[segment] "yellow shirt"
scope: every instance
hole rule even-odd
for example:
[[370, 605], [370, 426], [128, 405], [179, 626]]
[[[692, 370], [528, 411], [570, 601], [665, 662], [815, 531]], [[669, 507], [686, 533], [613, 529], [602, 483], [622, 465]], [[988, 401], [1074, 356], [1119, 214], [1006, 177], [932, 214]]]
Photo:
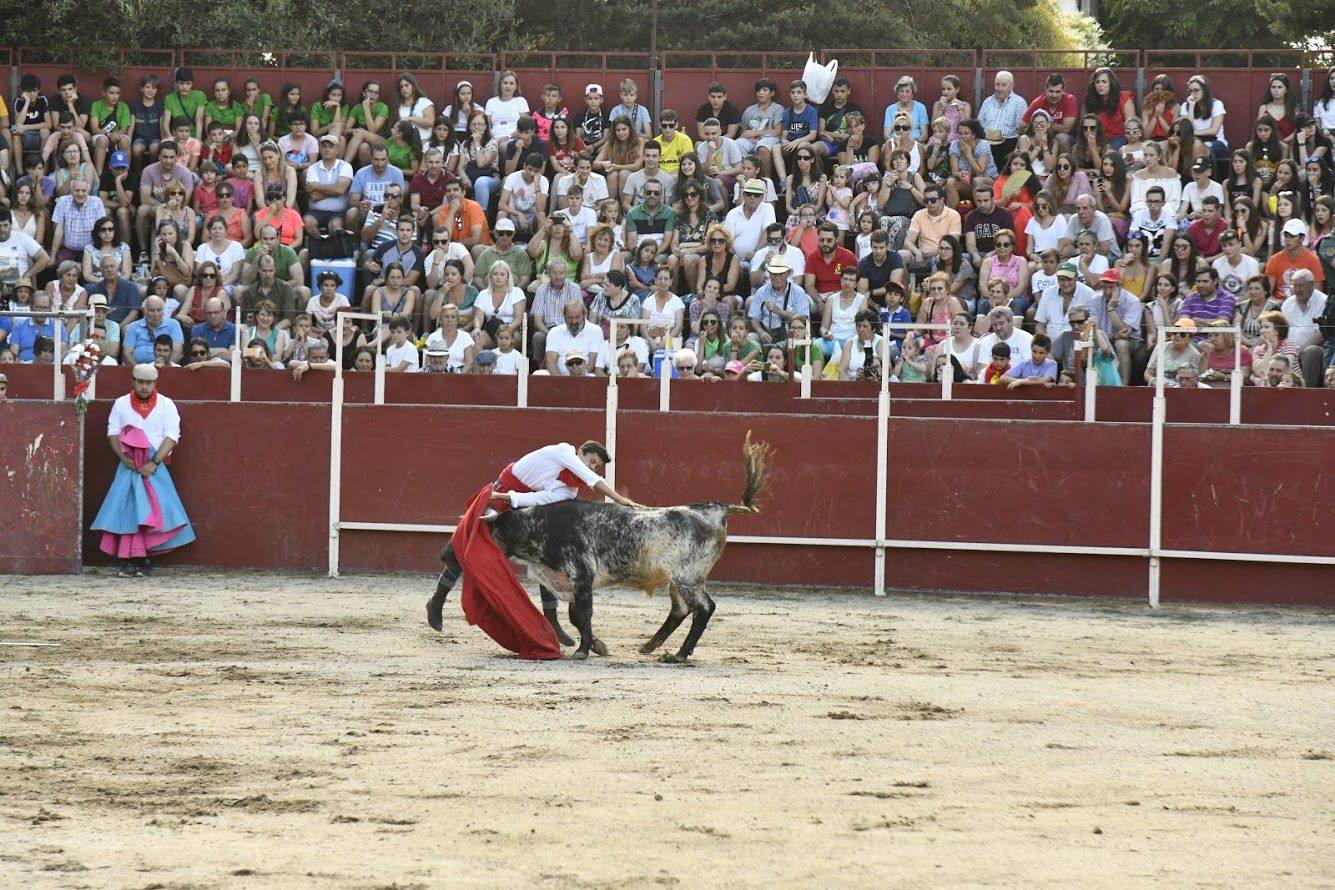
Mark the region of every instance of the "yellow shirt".
[[667, 172], [676, 174], [682, 157], [694, 151], [694, 144], [690, 137], [681, 130], [677, 130], [672, 140], [665, 142], [662, 134], [652, 140], [661, 146], [660, 168]]

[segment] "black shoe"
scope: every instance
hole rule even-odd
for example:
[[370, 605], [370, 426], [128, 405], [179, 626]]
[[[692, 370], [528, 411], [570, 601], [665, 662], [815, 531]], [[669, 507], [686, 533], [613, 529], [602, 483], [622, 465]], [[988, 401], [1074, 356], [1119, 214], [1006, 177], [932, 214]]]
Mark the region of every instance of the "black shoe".
[[118, 573], [118, 577], [128, 578], [139, 577], [141, 574], [138, 567], [130, 560], [124, 560]]
[[139, 574], [143, 576], [148, 576], [152, 574], [153, 570], [153, 566], [151, 562], [148, 558], [143, 558], [139, 567]]

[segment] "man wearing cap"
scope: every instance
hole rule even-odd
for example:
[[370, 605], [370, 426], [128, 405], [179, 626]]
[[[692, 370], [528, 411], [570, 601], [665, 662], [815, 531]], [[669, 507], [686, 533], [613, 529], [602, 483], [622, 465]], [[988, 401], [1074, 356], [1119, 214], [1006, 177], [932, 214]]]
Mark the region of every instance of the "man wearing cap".
[[138, 317], [142, 299], [137, 286], [131, 281], [121, 277], [120, 264], [113, 252], [102, 253], [99, 265], [102, 279], [88, 288], [89, 301], [91, 306], [94, 298], [100, 297], [107, 317], [113, 326], [117, 326], [115, 336], [110, 339], [119, 341], [119, 324], [132, 322]]
[[103, 532], [99, 549], [121, 561], [121, 577], [147, 575], [152, 569], [149, 557], [187, 544], [196, 538], [167, 467], [172, 453], [181, 438], [179, 413], [173, 401], [157, 391], [158, 369], [150, 364], [137, 364], [132, 373], [133, 390], [115, 401], [109, 414], [107, 430], [108, 443], [119, 464], [108, 492], [90, 530]]
[[1097, 252], [1112, 262], [1120, 256], [1120, 252], [1115, 231], [1107, 214], [1097, 209], [1096, 200], [1093, 195], [1080, 195], [1075, 200], [1076, 212], [1071, 215], [1064, 234], [1059, 241], [1060, 255], [1064, 258], [1074, 257], [1077, 252], [1075, 241], [1080, 232], [1092, 231], [1097, 239]]
[[111, 154], [107, 167], [101, 174], [99, 180], [99, 196], [103, 203], [114, 216], [122, 239], [128, 242], [133, 226], [135, 197], [138, 192], [139, 176], [131, 171], [130, 157], [125, 151], [116, 151]]
[[792, 270], [784, 259], [776, 256], [768, 265], [769, 280], [754, 292], [749, 301], [748, 316], [751, 328], [761, 343], [766, 344], [783, 340], [786, 336], [788, 323], [795, 318], [810, 318], [813, 303], [807, 292], [790, 280]]
[[590, 376], [587, 359], [583, 350], [577, 347], [573, 347], [567, 353], [561, 363], [562, 372], [565, 376], [576, 377], [585, 377]]
[[[553, 376], [569, 374], [569, 358], [576, 353], [587, 363], [590, 359], [596, 368], [604, 368], [606, 348], [605, 339], [599, 326], [587, 324], [587, 313], [582, 299], [576, 297], [566, 303], [564, 309], [564, 323], [551, 329], [545, 338], [544, 365]], [[535, 335], [535, 353], [537, 348]]]
[[1274, 299], [1281, 304], [1290, 294], [1290, 283], [1293, 273], [1301, 268], [1311, 272], [1318, 289], [1324, 290], [1328, 283], [1324, 282], [1324, 270], [1317, 255], [1304, 245], [1309, 231], [1304, 221], [1296, 217], [1286, 221], [1281, 231], [1283, 249], [1272, 254], [1265, 264], [1265, 274], [1271, 281]]
[[732, 235], [732, 250], [743, 262], [749, 262], [759, 247], [763, 244], [764, 233], [769, 225], [776, 221], [773, 206], [763, 201], [766, 193], [765, 183], [756, 177], [746, 180], [742, 188], [743, 202], [729, 211], [724, 220], [724, 225]]
[[1222, 185], [1213, 179], [1214, 164], [1210, 156], [1200, 156], [1194, 161], [1192, 167], [1193, 181], [1187, 184], [1182, 191], [1177, 213], [1182, 225], [1186, 225], [1200, 217], [1205, 198], [1214, 197], [1220, 206], [1224, 205], [1225, 198]]
[[89, 308], [95, 312], [91, 329], [86, 328], [85, 323], [81, 321], [71, 335], [71, 343], [78, 343], [93, 337], [93, 332], [98, 330], [102, 332], [100, 344], [105, 357], [111, 358], [113, 364], [118, 364], [121, 353], [121, 327], [117, 322], [109, 318], [107, 296], [103, 293], [90, 293], [88, 300]]
[[52, 243], [52, 254], [57, 262], [65, 260], [80, 262], [84, 247], [90, 243], [93, 225], [108, 214], [100, 198], [90, 194], [90, 186], [86, 180], [76, 179], [70, 182], [70, 193], [59, 198], [52, 213], [51, 220], [55, 225]]
[[493, 233], [494, 243], [485, 247], [480, 252], [475, 249], [475, 265], [472, 284], [480, 290], [488, 287], [487, 274], [497, 260], [502, 261], [510, 268], [514, 286], [525, 290], [533, 275], [533, 261], [524, 247], [515, 244], [516, 227], [511, 219], [501, 219], [496, 222]]
[[596, 155], [610, 136], [611, 132], [610, 114], [604, 106], [604, 92], [600, 84], [594, 83], [585, 85], [584, 92], [586, 107], [573, 117], [571, 124], [579, 133], [589, 152]]
[[330, 232], [342, 229], [347, 221], [349, 210], [349, 194], [355, 174], [350, 164], [339, 156], [339, 137], [326, 133], [319, 139], [319, 159], [305, 170], [306, 188], [309, 205], [304, 221], [307, 236], [314, 239], [323, 231]]
[[1077, 268], [1074, 262], [1066, 261], [1059, 266], [1057, 272], [1057, 284], [1044, 290], [1040, 298], [1035, 316], [1035, 333], [1043, 333], [1053, 339], [1069, 328], [1068, 314], [1073, 305], [1086, 306], [1094, 313], [1096, 306], [1102, 308], [1102, 303], [1092, 289], [1077, 281]]
[[1094, 313], [1101, 334], [1109, 338], [1113, 347], [1123, 385], [1129, 385], [1132, 380], [1135, 368], [1149, 355], [1143, 336], [1144, 305], [1137, 296], [1122, 288], [1121, 272], [1113, 267], [1104, 271], [1099, 278], [1102, 292], [1101, 312]]
[[171, 338], [173, 345], [171, 358], [172, 362], [180, 362], [184, 346], [184, 336], [179, 322], [173, 318], [165, 318], [165, 304], [161, 297], [150, 295], [143, 302], [144, 317], [129, 324], [124, 328], [122, 342], [122, 363], [127, 364], [151, 364], [154, 356], [154, 342], [158, 335], [165, 334]]
[[11, 210], [7, 207], [0, 207], [0, 285], [10, 285], [18, 279], [23, 278], [36, 279], [39, 274], [52, 264], [51, 258], [36, 240], [13, 227]]
[[800, 248], [788, 242], [784, 237], [784, 228], [781, 223], [775, 222], [766, 226], [764, 244], [756, 250], [750, 261], [749, 274], [752, 290], [758, 288], [765, 280], [767, 273], [766, 268], [771, 258], [778, 257], [783, 258], [789, 265], [795, 278], [802, 280], [801, 276], [805, 275], [806, 263], [805, 256]]

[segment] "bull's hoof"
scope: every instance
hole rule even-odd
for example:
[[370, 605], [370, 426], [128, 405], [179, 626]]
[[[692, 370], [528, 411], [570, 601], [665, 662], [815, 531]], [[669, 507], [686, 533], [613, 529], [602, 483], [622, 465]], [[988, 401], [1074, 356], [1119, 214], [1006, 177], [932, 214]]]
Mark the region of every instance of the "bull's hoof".
[[577, 650], [570, 656], [572, 661], [583, 661], [588, 659], [588, 652]]
[[590, 647], [593, 653], [604, 657], [608, 655], [608, 650], [605, 644], [599, 639], [595, 638], [592, 642]]
[[658, 648], [652, 641], [644, 643], [639, 649], [639, 653], [647, 655], [650, 654]]
[[661, 663], [670, 664], [677, 664], [687, 666], [694, 666], [687, 657], [674, 653], [664, 653], [659, 660]]
[[426, 606], [427, 616], [427, 621], [431, 628], [439, 632], [443, 630], [442, 613], [443, 602], [438, 603], [433, 599], [428, 601]]
[[553, 630], [557, 638], [560, 645], [567, 647], [575, 646], [575, 642], [561, 626], [555, 610], [544, 610], [544, 614]]

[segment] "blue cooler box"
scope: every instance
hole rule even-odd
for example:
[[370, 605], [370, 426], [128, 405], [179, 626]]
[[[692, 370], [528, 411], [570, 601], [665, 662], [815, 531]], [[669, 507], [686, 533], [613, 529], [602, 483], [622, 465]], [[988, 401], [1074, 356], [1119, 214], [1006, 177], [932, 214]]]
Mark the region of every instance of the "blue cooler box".
[[321, 272], [330, 271], [339, 276], [340, 282], [338, 291], [356, 305], [355, 297], [356, 265], [353, 259], [339, 259], [337, 260], [312, 260], [310, 264], [310, 273], [311, 277], [310, 286], [313, 294], [319, 294], [318, 277]]

